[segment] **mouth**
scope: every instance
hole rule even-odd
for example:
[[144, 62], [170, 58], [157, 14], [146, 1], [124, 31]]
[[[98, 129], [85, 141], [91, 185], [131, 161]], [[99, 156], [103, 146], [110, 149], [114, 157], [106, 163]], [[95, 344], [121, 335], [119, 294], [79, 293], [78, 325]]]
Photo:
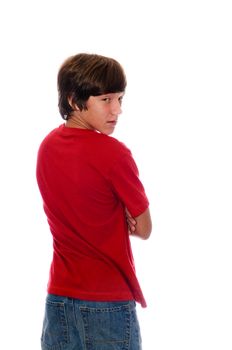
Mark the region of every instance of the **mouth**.
[[113, 121], [109, 121], [106, 123], [112, 126], [116, 126], [117, 122], [116, 120], [111, 120]]

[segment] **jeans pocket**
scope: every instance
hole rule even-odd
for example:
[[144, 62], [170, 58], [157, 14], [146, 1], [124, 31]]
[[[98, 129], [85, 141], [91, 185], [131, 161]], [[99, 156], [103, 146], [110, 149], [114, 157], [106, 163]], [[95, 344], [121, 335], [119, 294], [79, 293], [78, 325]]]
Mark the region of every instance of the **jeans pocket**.
[[45, 314], [43, 324], [42, 335], [41, 340], [42, 350], [61, 350], [65, 348], [69, 342], [68, 326], [67, 319], [64, 302], [58, 302], [47, 300], [46, 303]]
[[130, 309], [128, 305], [124, 305], [108, 308], [80, 307], [80, 311], [84, 327], [84, 334], [86, 349], [89, 350], [129, 350], [130, 332], [130, 326], [131, 320], [130, 313]]

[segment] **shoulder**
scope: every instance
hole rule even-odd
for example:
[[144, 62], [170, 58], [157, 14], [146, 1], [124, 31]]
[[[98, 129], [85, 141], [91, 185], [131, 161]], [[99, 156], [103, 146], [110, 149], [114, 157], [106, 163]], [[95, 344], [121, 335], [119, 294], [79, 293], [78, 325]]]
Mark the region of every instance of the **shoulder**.
[[41, 145], [41, 146], [46, 145], [53, 142], [57, 139], [61, 139], [62, 137], [66, 136], [65, 129], [69, 130], [67, 129], [69, 128], [64, 128], [64, 124], [62, 124], [48, 132], [47, 135], [46, 134], [42, 140]]
[[132, 154], [131, 153], [130, 149], [122, 142], [115, 138], [114, 137], [102, 134], [100, 134], [99, 137], [100, 144], [104, 147], [105, 147], [105, 151], [109, 153], [110, 152], [114, 152], [114, 154], [119, 154], [122, 156], [123, 154], [128, 155]]
[[98, 133], [96, 133], [93, 141], [92, 145], [88, 145], [89, 154], [91, 154], [90, 158], [91, 157], [95, 163], [100, 164], [102, 168], [106, 169], [107, 172], [111, 173], [115, 167], [121, 167], [121, 162], [129, 162], [132, 157], [131, 151], [125, 144], [114, 137]]
[[54, 145], [56, 145], [59, 143], [58, 138], [60, 131], [60, 127], [58, 127], [52, 130], [46, 135], [44, 137], [40, 143], [38, 149], [38, 156], [42, 156], [42, 155], [47, 153], [49, 150], [53, 149]]
[[42, 143], [47, 142], [55, 137], [57, 136], [55, 135], [58, 135], [61, 129], [61, 126], [57, 127], [47, 133], [47, 135], [45, 135], [42, 141]]

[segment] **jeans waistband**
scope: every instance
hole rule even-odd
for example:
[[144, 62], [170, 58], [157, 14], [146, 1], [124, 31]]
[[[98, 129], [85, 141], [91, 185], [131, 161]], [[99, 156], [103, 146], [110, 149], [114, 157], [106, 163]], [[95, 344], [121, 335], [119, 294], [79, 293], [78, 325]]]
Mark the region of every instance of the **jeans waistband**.
[[61, 296], [53, 294], [47, 294], [47, 298], [46, 298], [48, 302], [59, 303], [74, 304], [78, 306], [84, 306], [96, 308], [105, 308], [118, 307], [129, 306], [129, 308], [134, 309], [136, 306], [136, 302], [133, 300], [126, 300], [120, 301], [122, 300], [116, 301], [97, 301], [83, 300], [75, 298], [65, 296]]

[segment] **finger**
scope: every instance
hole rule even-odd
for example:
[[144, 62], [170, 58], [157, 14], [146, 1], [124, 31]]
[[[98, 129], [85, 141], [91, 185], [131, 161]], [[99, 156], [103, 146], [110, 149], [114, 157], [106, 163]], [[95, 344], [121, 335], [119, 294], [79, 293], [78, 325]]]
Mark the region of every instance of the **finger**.
[[137, 222], [136, 221], [133, 217], [127, 217], [128, 224], [129, 223], [133, 224], [131, 225], [136, 225]]
[[126, 207], [125, 210], [126, 214], [128, 217], [132, 217], [132, 216]]

